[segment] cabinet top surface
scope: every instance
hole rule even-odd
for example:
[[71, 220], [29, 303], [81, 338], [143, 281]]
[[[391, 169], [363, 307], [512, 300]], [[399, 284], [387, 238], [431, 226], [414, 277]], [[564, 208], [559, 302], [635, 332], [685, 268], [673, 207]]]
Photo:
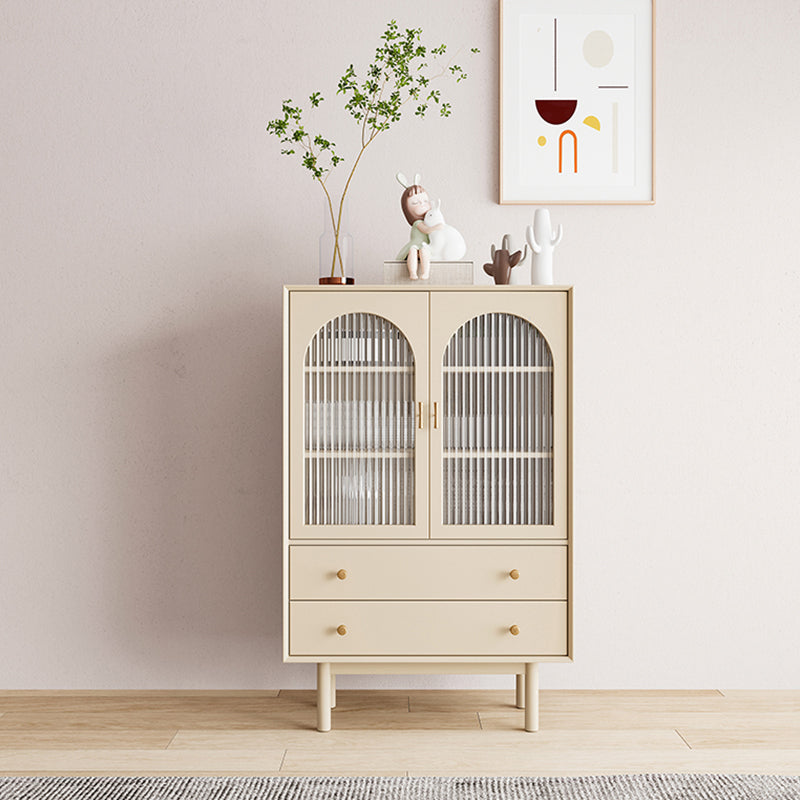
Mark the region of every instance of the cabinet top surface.
[[307, 284], [305, 285], [284, 285], [284, 290], [289, 291], [350, 292], [358, 291], [405, 292], [458, 292], [469, 291], [496, 292], [571, 292], [574, 287], [567, 285], [550, 285], [546, 286], [534, 285], [458, 285], [454, 286], [442, 285], [367, 284], [344, 286]]

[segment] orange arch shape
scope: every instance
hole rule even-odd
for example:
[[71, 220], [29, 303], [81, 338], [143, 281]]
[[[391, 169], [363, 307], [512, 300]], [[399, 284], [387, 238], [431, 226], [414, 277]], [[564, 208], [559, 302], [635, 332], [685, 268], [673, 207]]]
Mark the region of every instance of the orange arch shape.
[[568, 134], [572, 136], [573, 140], [574, 168], [574, 173], [578, 174], [578, 144], [577, 137], [574, 131], [567, 129], [561, 133], [559, 140], [559, 173], [563, 173], [563, 143], [564, 137]]

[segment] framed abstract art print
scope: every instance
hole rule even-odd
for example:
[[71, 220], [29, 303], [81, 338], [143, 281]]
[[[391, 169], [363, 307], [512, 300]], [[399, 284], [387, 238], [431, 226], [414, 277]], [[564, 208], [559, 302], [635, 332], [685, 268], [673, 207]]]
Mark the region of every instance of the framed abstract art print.
[[654, 203], [653, 111], [654, 21], [654, 0], [500, 0], [500, 204]]

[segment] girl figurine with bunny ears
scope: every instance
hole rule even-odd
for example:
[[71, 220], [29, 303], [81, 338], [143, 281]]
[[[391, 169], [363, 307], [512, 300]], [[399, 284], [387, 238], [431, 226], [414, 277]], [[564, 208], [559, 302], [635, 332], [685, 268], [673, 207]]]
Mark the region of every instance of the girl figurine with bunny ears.
[[413, 184], [409, 182], [403, 173], [397, 173], [396, 179], [405, 188], [401, 198], [401, 208], [407, 220], [412, 227], [409, 241], [398, 254], [397, 260], [406, 260], [410, 280], [429, 279], [431, 260], [448, 261], [461, 259], [467, 249], [462, 236], [455, 228], [446, 224], [440, 209], [441, 200], [432, 205], [426, 190], [420, 185], [421, 178], [419, 174], [415, 174]]
[[431, 259], [429, 235], [432, 229], [425, 224], [424, 219], [427, 212], [432, 208], [427, 192], [420, 184], [421, 176], [416, 174], [411, 184], [403, 173], [398, 172], [396, 176], [398, 181], [404, 188], [400, 203], [404, 215], [411, 227], [411, 234], [408, 242], [397, 255], [396, 260], [406, 260], [410, 280], [428, 279], [430, 274], [430, 263]]

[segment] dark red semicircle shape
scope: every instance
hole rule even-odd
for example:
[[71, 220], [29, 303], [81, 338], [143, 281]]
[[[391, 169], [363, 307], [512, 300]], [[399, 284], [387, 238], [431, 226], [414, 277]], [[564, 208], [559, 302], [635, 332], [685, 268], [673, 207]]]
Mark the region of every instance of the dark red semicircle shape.
[[547, 99], [545, 100], [535, 100], [536, 108], [541, 118], [546, 122], [553, 125], [558, 125], [566, 123], [573, 115], [577, 106], [577, 100]]

